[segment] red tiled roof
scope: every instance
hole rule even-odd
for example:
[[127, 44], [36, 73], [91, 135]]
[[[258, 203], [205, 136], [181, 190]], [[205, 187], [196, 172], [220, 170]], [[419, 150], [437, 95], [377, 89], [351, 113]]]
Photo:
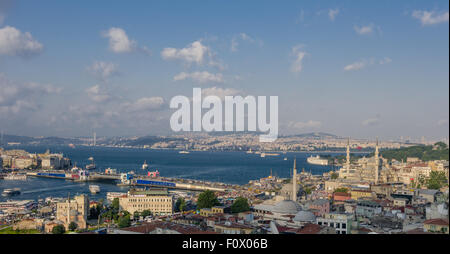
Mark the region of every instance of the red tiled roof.
[[308, 223], [309, 224], [305, 224], [303, 228], [298, 230], [297, 229], [297, 234], [317, 234], [321, 231], [321, 227], [320, 226], [316, 224], [312, 224]]
[[424, 221], [424, 224], [441, 225], [442, 226], [449, 226], [449, 222], [448, 220], [440, 219], [432, 219]]

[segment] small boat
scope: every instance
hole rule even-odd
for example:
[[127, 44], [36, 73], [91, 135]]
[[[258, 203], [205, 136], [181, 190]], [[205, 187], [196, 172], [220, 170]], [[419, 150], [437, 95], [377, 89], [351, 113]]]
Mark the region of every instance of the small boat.
[[250, 154], [252, 154], [252, 152], [253, 154], [252, 149], [250, 149], [245, 153]]
[[267, 155], [265, 153], [261, 153], [260, 156], [261, 157], [263, 158]]
[[179, 151], [180, 154], [188, 154], [191, 152], [187, 151]]
[[282, 160], [286, 161], [287, 159], [287, 157], [286, 157]]
[[23, 174], [16, 174], [10, 173], [12, 174], [9, 174], [5, 176], [4, 175], [4, 180], [27, 180], [27, 175]]
[[15, 188], [13, 189], [4, 189], [2, 193], [2, 196], [11, 196], [18, 195], [22, 192], [20, 192], [20, 188]]
[[86, 169], [88, 170], [92, 170], [97, 168], [96, 167], [95, 162], [93, 157], [91, 157], [87, 160], [93, 161], [91, 162], [93, 163], [86, 165]]
[[96, 193], [100, 192], [100, 187], [97, 185], [89, 185], [89, 189], [92, 194], [96, 194]]
[[145, 160], [143, 166], [142, 164], [142, 169], [145, 170], [147, 170], [149, 166], [148, 165]]

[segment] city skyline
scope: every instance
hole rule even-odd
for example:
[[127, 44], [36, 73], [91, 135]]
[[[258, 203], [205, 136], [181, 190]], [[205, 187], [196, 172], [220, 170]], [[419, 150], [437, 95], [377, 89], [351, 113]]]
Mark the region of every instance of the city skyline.
[[1, 1], [0, 10], [0, 116], [3, 120], [0, 129], [9, 134], [29, 136], [91, 136], [94, 131], [100, 136], [166, 135], [175, 133], [169, 132], [170, 100], [175, 95], [192, 96], [192, 87], [200, 87], [207, 95], [251, 95], [279, 96], [279, 135], [314, 132], [324, 132], [357, 138], [378, 136], [382, 139], [393, 139], [401, 136], [432, 139], [447, 138], [449, 125], [448, 96], [448, 2], [398, 1], [384, 1], [375, 3], [342, 1], [290, 2], [279, 5], [265, 1], [254, 3], [225, 4], [214, 1], [199, 1], [195, 5], [182, 1], [159, 3], [140, 2], [133, 4], [77, 1], [73, 2], [46, 1], [41, 3], [30, 1]]

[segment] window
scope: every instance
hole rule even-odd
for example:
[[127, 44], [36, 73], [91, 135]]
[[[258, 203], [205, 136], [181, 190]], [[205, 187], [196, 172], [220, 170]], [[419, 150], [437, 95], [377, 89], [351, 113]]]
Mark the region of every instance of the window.
[[345, 229], [346, 229], [346, 223], [342, 223], [342, 228]]
[[334, 223], [332, 221], [330, 224], [330, 227], [334, 227]]

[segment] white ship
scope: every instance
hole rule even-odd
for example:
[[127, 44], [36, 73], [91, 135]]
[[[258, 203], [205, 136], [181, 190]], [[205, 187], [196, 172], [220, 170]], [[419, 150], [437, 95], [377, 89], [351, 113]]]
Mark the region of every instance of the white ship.
[[86, 165], [86, 169], [88, 170], [92, 170], [96, 169], [96, 167], [95, 162], [93, 157], [91, 157], [87, 160], [93, 161], [91, 162], [93, 163]]
[[264, 157], [269, 156], [279, 156], [279, 154], [277, 153], [263, 153], [265, 152], [261, 153], [261, 155], [260, 156], [264, 158]]
[[100, 187], [97, 185], [89, 185], [89, 189], [92, 194], [96, 194], [96, 193], [100, 192]]
[[252, 154], [253, 153], [251, 148], [245, 153], [250, 154]]
[[328, 161], [327, 159], [323, 159], [318, 155], [316, 156], [311, 156], [307, 158], [307, 162], [310, 164], [319, 165], [328, 165]]
[[147, 170], [149, 166], [146, 162], [145, 160], [143, 166], [142, 164], [142, 169], [145, 170]]
[[179, 151], [180, 154], [188, 154], [191, 152], [187, 151]]
[[27, 179], [27, 175], [23, 174], [9, 174], [4, 177], [4, 180], [25, 180]]

